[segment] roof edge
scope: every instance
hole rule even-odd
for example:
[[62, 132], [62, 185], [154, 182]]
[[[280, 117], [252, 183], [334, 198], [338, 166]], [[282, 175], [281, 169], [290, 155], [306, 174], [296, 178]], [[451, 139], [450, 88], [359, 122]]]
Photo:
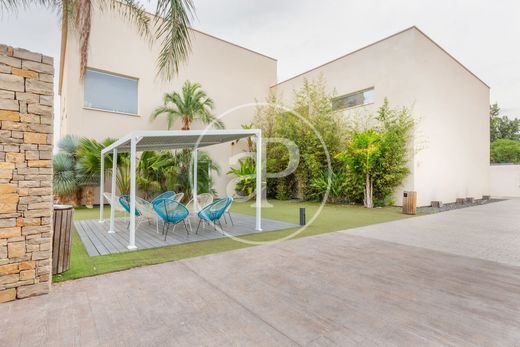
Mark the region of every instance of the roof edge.
[[492, 88], [474, 73], [457, 59], [451, 54], [436, 42], [429, 36], [421, 30], [416, 26], [413, 26], [409, 29], [414, 29], [417, 31], [447, 55], [455, 62], [470, 74], [483, 84], [489, 89]]
[[[216, 36], [205, 32], [190, 26], [189, 30], [206, 36], [225, 43], [242, 49], [247, 51], [261, 56], [277, 62], [278, 60], [275, 58], [251, 49], [232, 42]], [[60, 60], [60, 75], [59, 80], [58, 95], [61, 95], [63, 75], [64, 65], [64, 58], [67, 46], [67, 42], [68, 30], [66, 25], [62, 25], [61, 45]], [[155, 17], [155, 14], [145, 11], [149, 16]]]
[[487, 89], [491, 87], [470, 70], [466, 67], [432, 39], [422, 31], [418, 27], [414, 25], [398, 32], [367, 45], [324, 63], [303, 72], [281, 81], [275, 84], [270, 87], [271, 88], [275, 87], [284, 83], [302, 76], [308, 73], [316, 70], [356, 53], [392, 38], [399, 35], [411, 30], [415, 30], [421, 34], [436, 46], [440, 49], [452, 59], [459, 65], [487, 87]]

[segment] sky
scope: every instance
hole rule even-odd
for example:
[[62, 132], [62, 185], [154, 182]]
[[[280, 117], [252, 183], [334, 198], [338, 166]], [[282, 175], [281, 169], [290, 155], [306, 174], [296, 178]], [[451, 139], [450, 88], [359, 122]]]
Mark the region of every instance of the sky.
[[[409, 27], [416, 25], [491, 87], [491, 101], [499, 103], [504, 114], [520, 118], [520, 22], [517, 17], [520, 12], [520, 0], [374, 0], [353, 1], [327, 0], [194, 0], [197, 13], [192, 27], [278, 59], [278, 80], [283, 80]], [[57, 15], [40, 7], [32, 7], [27, 10], [20, 10], [17, 15], [4, 13], [0, 18], [0, 43], [21, 47], [55, 57], [55, 67], [58, 71], [60, 29]], [[144, 4], [152, 11], [154, 4], [144, 0]]]

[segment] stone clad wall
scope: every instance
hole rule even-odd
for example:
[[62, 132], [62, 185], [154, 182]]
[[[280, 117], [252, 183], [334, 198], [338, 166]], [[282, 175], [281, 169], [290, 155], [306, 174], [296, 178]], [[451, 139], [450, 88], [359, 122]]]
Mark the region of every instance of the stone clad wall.
[[51, 280], [52, 208], [52, 150], [53, 128], [53, 58], [21, 49], [0, 45], [0, 302], [8, 301], [49, 292]]

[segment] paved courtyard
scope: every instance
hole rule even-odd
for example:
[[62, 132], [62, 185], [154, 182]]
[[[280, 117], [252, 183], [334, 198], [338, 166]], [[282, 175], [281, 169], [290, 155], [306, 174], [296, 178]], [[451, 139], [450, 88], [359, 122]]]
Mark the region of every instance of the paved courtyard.
[[[476, 346], [515, 346], [520, 340], [520, 267], [508, 265], [515, 262], [510, 245], [501, 251], [501, 263], [489, 260], [491, 251], [485, 252], [487, 241], [492, 249], [507, 241], [516, 242], [520, 227], [517, 222], [520, 201], [514, 200], [393, 223], [328, 234], [136, 269], [54, 285], [52, 294], [0, 305], [0, 346], [72, 346], [250, 345], [261, 346], [284, 345], [373, 345], [442, 346], [453, 345]], [[29, 312], [36, 302], [41, 302], [40, 309]], [[462, 243], [457, 247], [448, 247], [455, 239]], [[479, 247], [472, 241], [474, 237], [480, 240]], [[423, 236], [411, 236], [414, 230]]]
[[520, 266], [520, 199], [511, 199], [479, 206], [454, 210], [447, 212], [381, 224], [374, 225], [347, 231], [349, 234], [356, 235], [413, 246], [421, 247], [457, 255], [479, 258], [511, 265]]

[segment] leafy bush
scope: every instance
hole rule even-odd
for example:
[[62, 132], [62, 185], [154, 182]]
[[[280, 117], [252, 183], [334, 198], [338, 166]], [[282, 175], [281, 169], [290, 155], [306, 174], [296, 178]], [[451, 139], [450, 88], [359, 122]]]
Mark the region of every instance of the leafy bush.
[[[331, 154], [332, 168], [339, 168], [339, 162], [332, 159], [332, 154], [337, 153], [343, 146], [346, 128], [340, 112], [332, 110], [331, 100], [333, 95], [327, 93], [323, 79], [310, 82], [305, 80], [301, 89], [295, 92], [294, 103], [289, 111], [279, 106], [279, 102], [275, 96], [268, 98], [268, 106], [259, 107], [255, 119], [255, 125], [262, 129], [264, 138], [281, 138], [290, 140], [299, 148], [300, 162], [294, 173], [286, 177], [280, 178], [271, 178], [267, 180], [267, 189], [268, 195], [281, 199], [288, 199], [296, 197], [304, 199], [318, 199], [320, 194], [317, 186], [311, 186], [309, 182], [320, 178], [328, 169], [327, 154], [322, 144], [321, 139]], [[267, 143], [267, 173], [275, 173], [283, 171], [288, 167], [290, 157], [287, 148], [282, 143]]]
[[379, 108], [376, 119], [376, 124], [368, 129], [352, 132], [346, 150], [339, 153], [336, 157], [345, 163], [345, 169], [353, 182], [359, 185], [357, 191], [363, 186], [363, 202], [366, 207], [380, 206], [392, 203], [392, 194], [396, 187], [400, 185], [409, 173], [408, 164], [408, 144], [413, 134], [414, 121], [408, 109], [391, 109], [386, 98], [384, 104]]
[[490, 155], [492, 163], [513, 163], [517, 164], [520, 163], [520, 141], [511, 140], [507, 139], [499, 139], [491, 143], [491, 150]]
[[239, 160], [239, 168], [230, 168], [227, 174], [234, 174], [238, 179], [235, 189], [238, 195], [243, 196], [251, 196], [256, 189], [256, 164], [254, 158], [248, 157], [242, 160]]
[[[347, 198], [349, 189], [348, 187], [351, 183], [348, 176], [345, 171], [341, 170], [338, 172], [331, 172], [330, 179], [330, 189], [327, 201], [329, 202], [336, 203], [345, 202]], [[323, 173], [320, 177], [318, 177], [311, 179], [309, 186], [312, 196], [310, 197], [314, 200], [323, 200], [329, 181], [329, 176], [328, 171]]]
[[490, 106], [490, 136], [491, 142], [501, 139], [516, 140], [516, 141], [520, 140], [520, 119], [511, 119], [507, 116], [500, 116], [501, 110], [497, 103]]

